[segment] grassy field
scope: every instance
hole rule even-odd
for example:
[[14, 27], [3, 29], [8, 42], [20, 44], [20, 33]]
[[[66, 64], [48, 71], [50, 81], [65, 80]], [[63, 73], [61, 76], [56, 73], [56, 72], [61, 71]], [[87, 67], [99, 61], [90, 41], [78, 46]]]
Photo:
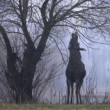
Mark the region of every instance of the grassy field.
[[110, 110], [110, 105], [109, 104], [105, 105], [100, 104], [100, 105], [93, 104], [89, 105], [60, 105], [58, 104], [59, 105], [55, 104], [51, 105], [47, 104], [40, 104], [42, 105], [38, 104], [39, 105], [35, 104], [18, 104], [20, 105], [12, 104], [0, 104], [0, 110]]

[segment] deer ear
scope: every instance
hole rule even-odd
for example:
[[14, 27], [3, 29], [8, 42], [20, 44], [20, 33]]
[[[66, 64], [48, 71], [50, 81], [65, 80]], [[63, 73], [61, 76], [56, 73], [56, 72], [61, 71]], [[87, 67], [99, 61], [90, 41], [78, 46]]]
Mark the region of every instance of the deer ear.
[[74, 37], [77, 41], [78, 39], [78, 37], [77, 32], [75, 32]]
[[74, 38], [74, 33], [72, 33], [72, 38]]

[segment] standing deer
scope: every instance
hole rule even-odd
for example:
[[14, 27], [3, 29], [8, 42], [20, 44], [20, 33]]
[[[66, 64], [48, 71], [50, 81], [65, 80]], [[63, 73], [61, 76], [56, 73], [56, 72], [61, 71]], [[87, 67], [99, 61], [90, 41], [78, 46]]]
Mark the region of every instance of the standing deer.
[[74, 89], [73, 91], [74, 83], [76, 83], [76, 100], [77, 104], [82, 103], [80, 91], [83, 81], [84, 78], [86, 74], [85, 67], [82, 61], [81, 62], [81, 57], [80, 50], [84, 50], [82, 51], [86, 50], [84, 48], [80, 48], [78, 41], [78, 37], [77, 33], [73, 33], [72, 36], [71, 41], [70, 39], [69, 49], [70, 53], [69, 62], [66, 70], [67, 86], [67, 103], [69, 103], [70, 92], [71, 94], [71, 105], [74, 101], [73, 102], [73, 97]]

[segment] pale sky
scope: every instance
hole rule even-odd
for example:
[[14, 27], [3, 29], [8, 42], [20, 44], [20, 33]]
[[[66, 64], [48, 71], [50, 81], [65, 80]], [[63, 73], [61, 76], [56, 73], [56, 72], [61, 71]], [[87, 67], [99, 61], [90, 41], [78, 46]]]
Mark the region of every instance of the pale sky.
[[[88, 76], [90, 76], [91, 73], [95, 75], [96, 73], [97, 84], [97, 88], [99, 93], [103, 93], [101, 92], [105, 91], [107, 84], [107, 80], [109, 84], [110, 82], [110, 72], [109, 74], [110, 70], [110, 45], [105, 45], [94, 43], [96, 44], [92, 43], [90, 44], [96, 49], [87, 48], [79, 39], [80, 45], [80, 47], [82, 47], [86, 48], [86, 51], [82, 51], [81, 53], [82, 57], [82, 60], [85, 65], [86, 71], [86, 76], [84, 80], [84, 86], [86, 82], [87, 81], [85, 81]], [[59, 91], [64, 90], [64, 94], [66, 91], [65, 87], [66, 88], [67, 87], [66, 84], [66, 78], [65, 74], [66, 66], [68, 65], [65, 65], [63, 69], [62, 67], [62, 75], [58, 78], [57, 79], [55, 82], [56, 84], [56, 89]], [[70, 40], [70, 35], [67, 35], [69, 36], [65, 38], [66, 43], [65, 43], [68, 48], [68, 44]], [[108, 84], [108, 89], [110, 88]], [[93, 73], [91, 72], [94, 71]]]

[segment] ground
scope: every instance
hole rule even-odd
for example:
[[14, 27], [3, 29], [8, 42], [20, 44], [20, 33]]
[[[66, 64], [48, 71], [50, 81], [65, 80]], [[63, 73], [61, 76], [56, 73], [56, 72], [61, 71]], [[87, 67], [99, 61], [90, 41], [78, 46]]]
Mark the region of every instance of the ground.
[[103, 105], [105, 104], [101, 104], [95, 105], [97, 104], [83, 105], [66, 105], [62, 104], [64, 105], [54, 104], [17, 104], [19, 105], [13, 104], [0, 104], [0, 110], [110, 110], [110, 104], [107, 104]]

